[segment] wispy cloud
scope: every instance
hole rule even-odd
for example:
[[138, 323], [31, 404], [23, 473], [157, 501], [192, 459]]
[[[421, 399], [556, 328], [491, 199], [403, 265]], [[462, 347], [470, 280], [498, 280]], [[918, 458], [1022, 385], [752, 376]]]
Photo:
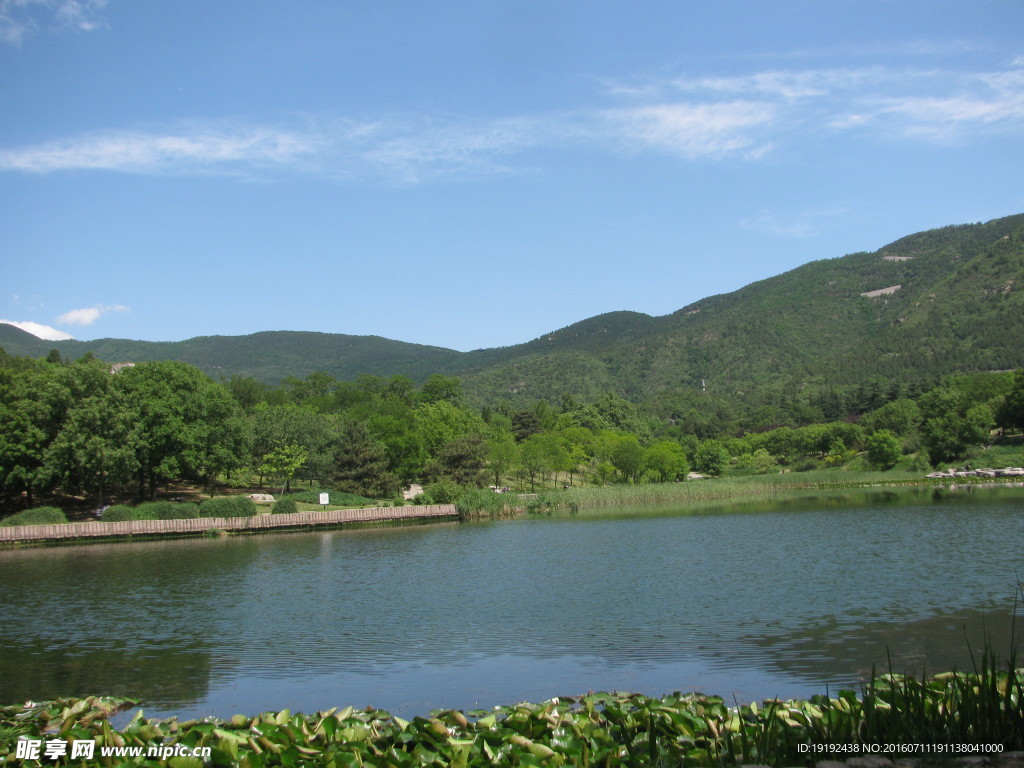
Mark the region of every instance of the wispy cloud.
[[514, 158], [532, 150], [582, 146], [595, 150], [657, 151], [692, 160], [759, 156], [769, 145], [758, 134], [772, 119], [772, 106], [749, 102], [710, 104], [679, 101], [601, 110], [491, 119], [452, 118], [444, 121], [416, 115], [362, 120], [302, 118], [289, 127], [223, 123], [217, 127], [184, 125], [168, 131], [107, 131], [16, 148], [0, 149], [0, 170], [45, 173], [64, 171], [109, 171], [135, 173], [209, 173], [249, 175], [276, 170], [345, 179], [373, 179], [407, 184], [447, 178], [462, 179], [523, 170], [523, 162]]
[[31, 321], [0, 320], [0, 323], [12, 325], [21, 329], [41, 339], [55, 341], [73, 339], [71, 335], [55, 328]]
[[659, 153], [687, 162], [712, 162], [727, 159], [752, 162], [787, 149], [798, 152], [806, 141], [861, 138], [940, 143], [982, 141], [997, 133], [1024, 134], [1024, 64], [1018, 60], [1000, 69], [965, 71], [889, 67], [770, 69], [729, 76], [685, 75], [607, 86], [604, 107], [502, 116], [377, 115], [350, 117], [307, 115], [282, 119], [276, 124], [231, 120], [182, 123], [157, 129], [108, 130], [20, 147], [0, 148], [0, 172], [104, 171], [155, 174], [230, 174], [260, 177], [281, 172], [314, 175], [332, 179], [412, 184], [444, 179], [460, 180], [532, 170], [544, 160], [537, 152], [577, 147], [593, 152]]
[[107, 0], [0, 0], [0, 42], [17, 45], [38, 32], [40, 28], [62, 31], [70, 30], [84, 32], [107, 27], [106, 22], [102, 14], [107, 4]]
[[769, 210], [763, 210], [752, 216], [743, 219], [740, 223], [741, 228], [768, 233], [783, 237], [796, 238], [812, 237], [818, 235], [830, 221], [844, 217], [850, 213], [848, 205], [810, 209], [793, 214], [783, 214]]
[[628, 109], [609, 110], [602, 115], [605, 121], [605, 136], [637, 147], [657, 149], [686, 159], [713, 158], [736, 155], [748, 158], [762, 156], [770, 147], [770, 143], [760, 141], [754, 129], [763, 128], [772, 122], [776, 111], [771, 104], [738, 101], [717, 104], [665, 103]]
[[102, 170], [132, 172], [145, 172], [177, 170], [229, 169], [233, 166], [278, 165], [291, 162], [312, 151], [311, 137], [265, 127], [246, 127], [224, 130], [201, 128], [177, 132], [106, 131], [64, 140], [40, 144], [20, 149], [0, 151], [0, 169], [42, 172], [61, 170]]
[[111, 312], [118, 312], [129, 311], [129, 307], [122, 305], [113, 305], [105, 306], [99, 305], [93, 307], [71, 310], [62, 314], [56, 318], [56, 322], [62, 325], [87, 326], [91, 325], [95, 322], [102, 316]]

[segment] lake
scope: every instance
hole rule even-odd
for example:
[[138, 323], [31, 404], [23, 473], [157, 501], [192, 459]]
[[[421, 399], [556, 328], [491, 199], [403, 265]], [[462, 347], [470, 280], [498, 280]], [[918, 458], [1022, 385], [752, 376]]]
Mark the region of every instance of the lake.
[[4, 609], [0, 637], [0, 703], [93, 693], [141, 698], [146, 715], [219, 716], [290, 708], [307, 712], [339, 705], [373, 705], [407, 717], [437, 708], [469, 709], [602, 690], [640, 691], [651, 695], [696, 690], [738, 700], [807, 696], [861, 685], [875, 664], [897, 670], [967, 668], [987, 629], [1002, 653], [1010, 639], [1017, 575], [1024, 574], [1024, 489], [969, 488], [958, 491], [927, 489], [820, 494], [766, 507], [731, 506], [694, 512], [669, 507], [511, 520], [223, 538], [133, 542], [0, 551]]

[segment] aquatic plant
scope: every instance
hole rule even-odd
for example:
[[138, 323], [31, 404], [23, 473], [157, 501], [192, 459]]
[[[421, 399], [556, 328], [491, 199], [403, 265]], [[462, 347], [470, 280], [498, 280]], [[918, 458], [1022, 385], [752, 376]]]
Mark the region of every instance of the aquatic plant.
[[510, 497], [503, 494], [499, 494], [489, 489], [470, 488], [464, 490], [456, 497], [454, 503], [461, 519], [467, 519], [473, 517], [499, 517], [509, 512], [508, 502]]
[[[121, 729], [112, 729], [106, 717], [138, 702], [109, 698], [63, 699], [0, 708], [0, 733], [27, 737], [95, 740], [97, 747], [171, 745], [210, 748], [211, 764], [252, 768], [267, 766], [456, 766], [721, 766], [746, 764], [801, 765], [845, 754], [833, 747], [895, 745], [895, 757], [907, 756], [899, 747], [932, 744], [931, 756], [987, 755], [1024, 748], [1024, 669], [1016, 669], [1014, 654], [1000, 670], [990, 647], [986, 649], [976, 672], [952, 672], [921, 680], [889, 673], [871, 681], [859, 699], [853, 691], [803, 700], [773, 700], [730, 706], [719, 696], [677, 692], [658, 698], [635, 694], [601, 692], [474, 711], [438, 710], [406, 720], [377, 709], [336, 708], [306, 716], [285, 710], [222, 720], [145, 719], [140, 711]], [[174, 768], [201, 768], [200, 759], [175, 757]], [[11, 738], [0, 742], [0, 763], [12, 756], [15, 747]], [[142, 757], [129, 758], [118, 765], [153, 765]], [[63, 760], [52, 764], [96, 764]]]

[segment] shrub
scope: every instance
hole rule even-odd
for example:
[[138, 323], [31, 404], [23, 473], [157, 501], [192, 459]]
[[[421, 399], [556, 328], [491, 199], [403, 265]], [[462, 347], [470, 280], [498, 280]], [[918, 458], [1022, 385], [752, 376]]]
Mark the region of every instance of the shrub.
[[133, 520], [137, 519], [135, 515], [136, 510], [128, 505], [119, 504], [110, 506], [102, 512], [101, 519], [104, 522], [116, 522]]
[[275, 502], [273, 505], [271, 510], [272, 514], [289, 514], [298, 512], [296, 502], [293, 498], [285, 498]]
[[54, 507], [43, 506], [29, 509], [8, 517], [0, 521], [0, 525], [5, 526], [34, 525], [68, 523], [67, 517], [64, 512], [58, 508]]
[[203, 502], [199, 508], [200, 516], [205, 517], [248, 517], [257, 515], [257, 508], [254, 502], [246, 496], [214, 497]]
[[192, 519], [199, 517], [199, 509], [196, 504], [165, 501], [157, 501], [153, 502], [144, 502], [135, 508], [135, 520], [145, 520], [154, 519], [159, 520]]
[[460, 487], [448, 478], [442, 478], [426, 486], [422, 495], [425, 497], [424, 503], [429, 504], [449, 504], [454, 502], [456, 497], [460, 495]]
[[326, 489], [321, 489], [289, 494], [283, 497], [304, 503], [319, 504], [319, 494], [323, 492], [329, 493], [330, 505], [352, 506], [373, 505], [377, 504], [374, 500], [346, 492], [337, 491]]

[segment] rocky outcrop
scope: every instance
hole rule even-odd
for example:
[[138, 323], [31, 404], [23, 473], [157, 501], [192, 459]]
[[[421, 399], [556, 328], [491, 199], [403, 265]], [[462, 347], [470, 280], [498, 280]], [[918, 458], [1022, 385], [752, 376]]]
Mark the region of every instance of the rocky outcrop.
[[925, 477], [938, 479], [951, 478], [968, 478], [972, 477], [981, 478], [1024, 477], [1024, 468], [1018, 467], [1009, 467], [1001, 469], [980, 468], [978, 469], [964, 469], [960, 470], [952, 469], [930, 473]]

